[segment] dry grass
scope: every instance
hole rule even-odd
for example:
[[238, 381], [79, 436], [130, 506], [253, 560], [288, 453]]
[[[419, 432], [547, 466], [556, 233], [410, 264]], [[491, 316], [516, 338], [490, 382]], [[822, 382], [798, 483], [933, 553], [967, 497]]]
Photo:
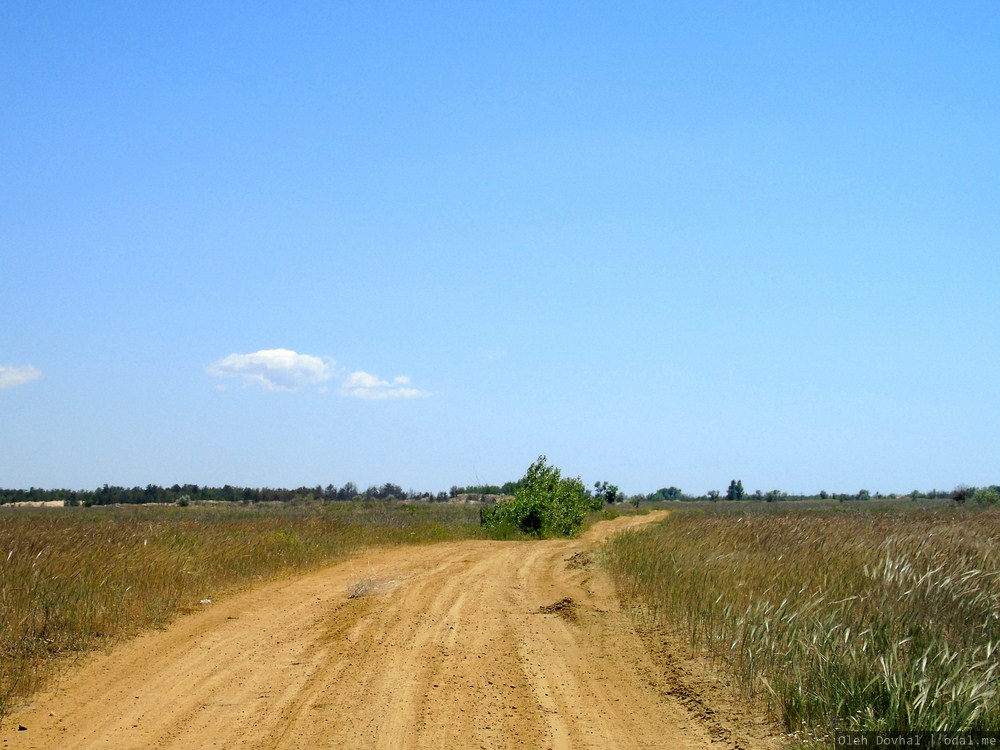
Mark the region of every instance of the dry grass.
[[0, 509], [0, 719], [14, 702], [27, 697], [42, 684], [56, 658], [131, 635], [143, 628], [161, 626], [181, 612], [199, 607], [201, 601], [256, 581], [341, 558], [368, 546], [428, 542], [481, 536], [477, 508], [452, 505], [417, 506], [368, 503], [289, 507], [160, 507]]
[[757, 507], [737, 513], [677, 512], [661, 525], [620, 536], [610, 544], [607, 557], [621, 589], [646, 604], [657, 618], [685, 629], [692, 643], [724, 662], [749, 698], [763, 700], [790, 731], [817, 738], [834, 729], [875, 731], [932, 730], [937, 731], [1000, 730], [998, 651], [1000, 644], [1000, 512], [947, 509], [783, 511]]

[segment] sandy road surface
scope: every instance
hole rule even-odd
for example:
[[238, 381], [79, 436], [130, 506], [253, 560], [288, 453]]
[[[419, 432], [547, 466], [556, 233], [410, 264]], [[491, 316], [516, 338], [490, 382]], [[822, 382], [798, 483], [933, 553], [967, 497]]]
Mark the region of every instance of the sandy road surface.
[[366, 748], [641, 748], [772, 747], [761, 731], [730, 723], [682, 677], [683, 670], [668, 669], [647, 649], [618, 604], [606, 575], [594, 566], [590, 553], [612, 532], [652, 519], [648, 516], [602, 522], [578, 540], [517, 543], [465, 542], [386, 550], [238, 595], [84, 661], [0, 727], [1, 748]]

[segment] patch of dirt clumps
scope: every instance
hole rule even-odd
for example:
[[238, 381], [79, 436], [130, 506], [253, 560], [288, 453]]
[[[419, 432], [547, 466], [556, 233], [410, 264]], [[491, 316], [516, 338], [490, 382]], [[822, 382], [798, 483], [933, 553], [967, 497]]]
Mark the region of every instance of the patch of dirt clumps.
[[582, 551], [574, 554], [568, 558], [566, 558], [567, 568], [572, 569], [592, 569], [596, 565], [592, 554], [588, 551]]
[[577, 607], [576, 603], [572, 598], [566, 597], [558, 601], [548, 605], [540, 606], [536, 612], [543, 614], [555, 614], [569, 621], [574, 622], [578, 620]]

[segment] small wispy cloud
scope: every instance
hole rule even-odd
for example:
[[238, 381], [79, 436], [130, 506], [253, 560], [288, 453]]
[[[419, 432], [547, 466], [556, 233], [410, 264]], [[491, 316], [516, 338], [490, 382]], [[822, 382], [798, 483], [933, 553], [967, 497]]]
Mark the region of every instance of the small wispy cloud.
[[268, 349], [246, 354], [231, 354], [206, 366], [206, 373], [219, 378], [234, 378], [242, 381], [243, 387], [257, 387], [271, 391], [297, 391], [309, 386], [316, 386], [325, 391], [326, 381], [342, 378], [338, 393], [342, 397], [373, 400], [425, 398], [431, 394], [413, 386], [408, 376], [403, 375], [387, 380], [363, 371], [354, 371], [345, 375], [343, 369], [338, 369], [333, 358], [303, 354], [287, 349]]
[[0, 390], [17, 387], [40, 378], [42, 373], [38, 368], [32, 365], [18, 366], [4, 365], [0, 365]]
[[488, 361], [496, 361], [506, 356], [506, 352], [503, 348], [498, 347], [494, 348], [481, 348], [480, 352]]
[[401, 399], [407, 399], [427, 397], [429, 393], [412, 387], [410, 378], [406, 376], [397, 376], [390, 382], [363, 371], [357, 371], [349, 374], [344, 378], [339, 390], [340, 396], [359, 398], [370, 400]]
[[245, 387], [258, 386], [266, 390], [277, 391], [295, 391], [310, 385], [319, 385], [335, 376], [335, 362], [331, 359], [302, 354], [286, 349], [268, 349], [246, 354], [231, 354], [209, 365], [205, 370], [211, 375], [222, 378], [235, 378], [241, 380]]

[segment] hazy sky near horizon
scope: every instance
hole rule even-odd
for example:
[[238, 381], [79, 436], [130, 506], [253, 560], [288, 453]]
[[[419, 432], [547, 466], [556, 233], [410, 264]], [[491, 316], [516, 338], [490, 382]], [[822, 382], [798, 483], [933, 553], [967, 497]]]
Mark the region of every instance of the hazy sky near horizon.
[[995, 2], [429, 3], [216, 3], [6, 2], [0, 5], [0, 487], [183, 484], [281, 486], [395, 483], [422, 491], [517, 479], [538, 454], [583, 481], [610, 480], [631, 493], [672, 485], [698, 494], [740, 478], [749, 490], [898, 492], [1000, 481], [1000, 8]]

